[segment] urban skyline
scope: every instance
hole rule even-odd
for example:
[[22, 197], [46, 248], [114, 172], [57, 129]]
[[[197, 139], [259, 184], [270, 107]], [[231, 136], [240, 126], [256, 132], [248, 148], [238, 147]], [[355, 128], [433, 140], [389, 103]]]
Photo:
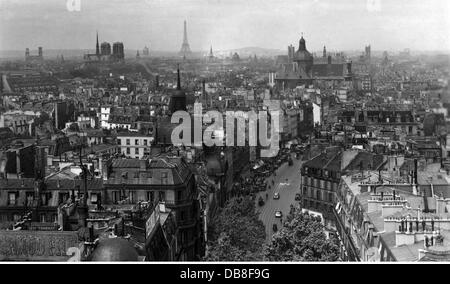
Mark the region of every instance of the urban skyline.
[[[0, 4], [0, 33], [2, 37], [0, 44], [0, 50], [21, 50], [26, 46], [44, 46], [48, 49], [90, 49], [97, 30], [101, 33], [101, 37], [117, 41], [123, 41], [129, 49], [140, 49], [149, 43], [152, 50], [178, 52], [182, 41], [184, 20], [188, 21], [191, 50], [196, 51], [207, 51], [212, 44], [215, 50], [230, 50], [248, 47], [255, 47], [284, 50], [286, 42], [292, 43], [302, 32], [311, 42], [310, 50], [320, 50], [324, 44], [338, 50], [357, 50], [363, 45], [371, 43], [375, 50], [402, 50], [406, 48], [422, 51], [450, 51], [450, 36], [446, 32], [450, 27], [450, 22], [447, 16], [450, 10], [450, 5], [447, 1], [435, 0], [424, 3], [414, 0], [405, 5], [404, 1], [362, 0], [347, 0], [336, 3], [327, 0], [281, 1], [258, 1], [258, 5], [254, 5], [250, 2], [193, 0], [180, 2], [175, 0], [163, 1], [158, 0], [136, 1], [81, 1], [80, 11], [68, 11], [66, 1], [49, 0], [42, 3], [24, 1], [2, 0]], [[46, 33], [35, 33], [36, 29], [46, 30]], [[125, 10], [134, 17], [122, 15]], [[383, 34], [383, 37], [373, 37], [373, 34]]]
[[[196, 270], [195, 264], [178, 268], [164, 279], [265, 279], [278, 277], [279, 272], [254, 265], [263, 262], [450, 262], [450, 69], [448, 4], [438, 0], [424, 4], [418, 1], [345, 0], [334, 3], [329, 0], [249, 0], [242, 2], [235, 0], [134, 0], [126, 1], [49, 0], [42, 4], [35, 1], [0, 0], [0, 46], [17, 48], [17, 52], [0, 52], [0, 262], [249, 262], [252, 269]], [[424, 52], [419, 49], [441, 49], [447, 52]]]

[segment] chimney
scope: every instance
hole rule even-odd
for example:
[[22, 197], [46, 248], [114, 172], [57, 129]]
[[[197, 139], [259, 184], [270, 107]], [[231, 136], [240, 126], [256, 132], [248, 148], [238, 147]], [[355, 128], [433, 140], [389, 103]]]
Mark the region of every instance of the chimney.
[[414, 182], [417, 186], [418, 182], [418, 160], [416, 159], [414, 159]]
[[413, 193], [414, 195], [418, 195], [418, 163], [417, 159], [414, 159], [414, 176]]

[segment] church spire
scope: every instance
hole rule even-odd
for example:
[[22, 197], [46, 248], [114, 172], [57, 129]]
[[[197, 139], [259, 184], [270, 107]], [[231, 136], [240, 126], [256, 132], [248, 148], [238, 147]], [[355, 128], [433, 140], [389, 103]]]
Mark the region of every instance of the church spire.
[[97, 30], [97, 34], [96, 47], [96, 55], [99, 55], [100, 53], [99, 40], [98, 36], [98, 32]]

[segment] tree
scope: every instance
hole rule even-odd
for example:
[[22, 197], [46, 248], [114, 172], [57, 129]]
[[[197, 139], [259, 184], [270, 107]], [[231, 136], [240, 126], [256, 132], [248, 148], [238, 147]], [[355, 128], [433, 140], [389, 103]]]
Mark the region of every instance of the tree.
[[206, 260], [209, 261], [262, 261], [263, 245], [265, 241], [265, 228], [262, 222], [258, 218], [255, 207], [255, 202], [248, 196], [244, 197], [237, 197], [229, 200], [225, 206], [212, 221], [210, 227], [210, 246]]
[[288, 216], [282, 229], [274, 235], [271, 243], [264, 249], [264, 256], [266, 260], [271, 261], [337, 261], [339, 258], [339, 248], [338, 241], [335, 237], [327, 238], [324, 232], [320, 217], [315, 217], [306, 213], [302, 213], [301, 209], [296, 209]]

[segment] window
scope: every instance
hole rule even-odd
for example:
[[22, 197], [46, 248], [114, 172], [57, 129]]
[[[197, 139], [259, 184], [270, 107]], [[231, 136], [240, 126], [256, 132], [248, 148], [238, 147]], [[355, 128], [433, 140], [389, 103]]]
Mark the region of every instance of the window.
[[17, 205], [17, 203], [18, 193], [16, 192], [9, 192], [8, 195], [8, 205]]
[[130, 145], [130, 139], [126, 139], [126, 145]]
[[129, 194], [129, 199], [130, 203], [135, 203], [136, 199], [136, 192], [134, 191], [130, 191]]
[[177, 192], [178, 197], [177, 198], [179, 201], [183, 199], [183, 190], [182, 192], [181, 190]]
[[163, 191], [159, 191], [159, 200], [161, 201], [165, 201], [165, 192]]
[[126, 153], [129, 155], [131, 153], [130, 148], [126, 148]]
[[143, 141], [144, 146], [147, 146], [147, 140], [145, 138]]
[[149, 201], [153, 202], [155, 198], [154, 193], [154, 191], [151, 191], [147, 192], [147, 201]]
[[69, 198], [69, 193], [65, 192], [60, 192], [59, 195], [59, 200], [58, 198], [59, 204], [64, 203], [66, 203]]
[[328, 200], [329, 202], [333, 202], [333, 194], [332, 193], [328, 193]]
[[139, 155], [139, 148], [135, 148], [135, 155]]
[[135, 139], [135, 145], [139, 145], [139, 139]]
[[168, 173], [166, 172], [162, 172], [161, 175], [161, 183], [163, 184], [167, 184], [168, 182]]
[[26, 202], [27, 206], [32, 206], [33, 204], [34, 196], [34, 192], [26, 192]]
[[100, 202], [100, 193], [91, 193], [91, 204], [98, 204], [96, 203]]
[[40, 221], [41, 223], [45, 223], [46, 221], [46, 215], [45, 214], [41, 214], [40, 217]]
[[112, 200], [113, 204], [117, 204], [120, 200], [120, 192], [118, 191], [113, 191], [112, 194]]
[[316, 198], [317, 200], [321, 200], [321, 194], [320, 190], [317, 190], [316, 193]]
[[117, 144], [120, 145], [121, 145], [121, 139], [117, 139]]

